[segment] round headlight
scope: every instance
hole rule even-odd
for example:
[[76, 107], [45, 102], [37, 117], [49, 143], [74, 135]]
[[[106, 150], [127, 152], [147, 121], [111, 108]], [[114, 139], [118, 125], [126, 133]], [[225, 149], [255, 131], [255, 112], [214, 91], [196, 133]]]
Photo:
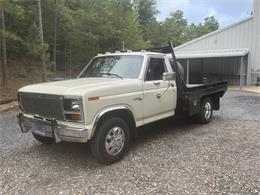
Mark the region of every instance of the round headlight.
[[71, 103], [71, 110], [76, 111], [80, 111], [80, 105], [78, 100], [72, 100]]

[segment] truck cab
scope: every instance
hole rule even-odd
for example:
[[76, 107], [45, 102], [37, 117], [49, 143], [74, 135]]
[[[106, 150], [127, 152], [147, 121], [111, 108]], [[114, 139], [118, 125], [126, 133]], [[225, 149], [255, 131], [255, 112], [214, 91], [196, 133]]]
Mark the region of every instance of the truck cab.
[[212, 111], [218, 109], [219, 99], [224, 95], [226, 88], [226, 83], [219, 83], [215, 86], [191, 89], [187, 87], [183, 90], [180, 73], [177, 65], [167, 54], [147, 51], [136, 51], [120, 52], [99, 54], [92, 59], [82, 71], [76, 79], [44, 83], [26, 86], [18, 90], [18, 97], [21, 110], [18, 116], [18, 120], [23, 133], [31, 131], [35, 139], [45, 144], [56, 143], [61, 141], [78, 142], [90, 142], [92, 153], [99, 162], [109, 164], [121, 159], [128, 150], [130, 141], [130, 137], [136, 135], [138, 127], [175, 115], [177, 111], [181, 113], [188, 113], [187, 116], [199, 116], [203, 118], [202, 122], [207, 123], [211, 120]]

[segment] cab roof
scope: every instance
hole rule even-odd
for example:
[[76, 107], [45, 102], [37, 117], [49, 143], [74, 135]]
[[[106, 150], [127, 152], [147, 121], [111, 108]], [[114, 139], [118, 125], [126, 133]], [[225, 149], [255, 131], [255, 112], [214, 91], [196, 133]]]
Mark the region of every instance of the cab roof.
[[166, 54], [155, 52], [143, 51], [139, 51], [137, 52], [133, 51], [121, 52], [118, 51], [114, 52], [108, 52], [96, 55], [99, 57], [106, 56], [111, 56], [126, 55], [143, 55], [141, 56], [150, 55], [156, 55], [167, 56]]

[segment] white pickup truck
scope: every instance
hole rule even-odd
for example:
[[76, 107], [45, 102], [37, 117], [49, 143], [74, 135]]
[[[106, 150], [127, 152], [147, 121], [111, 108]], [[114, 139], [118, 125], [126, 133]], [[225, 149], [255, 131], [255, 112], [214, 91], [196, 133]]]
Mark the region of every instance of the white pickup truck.
[[61, 141], [76, 142], [86, 142], [90, 141], [91, 149], [94, 156], [99, 162], [109, 164], [121, 159], [128, 150], [130, 141], [130, 137], [136, 135], [138, 127], [169, 117], [173, 116], [177, 113], [184, 114], [195, 118], [202, 123], [208, 123], [211, 119], [213, 110], [218, 110], [220, 99], [224, 94], [227, 88], [227, 82], [222, 82], [189, 86], [184, 83], [183, 74], [181, 67], [176, 61], [172, 47], [169, 47], [173, 55], [173, 59], [166, 54], [147, 51], [131, 52], [133, 51], [100, 54], [93, 58], [76, 79], [37, 84], [26, 86], [18, 90], [18, 97], [20, 108], [18, 119], [22, 132], [26, 132], [31, 131], [35, 139], [45, 144], [56, 143]]

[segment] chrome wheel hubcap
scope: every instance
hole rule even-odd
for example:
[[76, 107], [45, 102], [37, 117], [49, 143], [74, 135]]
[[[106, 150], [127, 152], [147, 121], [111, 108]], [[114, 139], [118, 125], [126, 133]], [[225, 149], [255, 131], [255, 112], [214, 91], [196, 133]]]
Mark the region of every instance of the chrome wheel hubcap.
[[208, 101], [205, 105], [205, 118], [208, 119], [210, 118], [211, 114], [211, 105]]
[[107, 135], [105, 139], [105, 148], [107, 153], [111, 155], [116, 155], [120, 153], [125, 143], [125, 135], [123, 129], [119, 127], [113, 127], [113, 128], [109, 130]]

